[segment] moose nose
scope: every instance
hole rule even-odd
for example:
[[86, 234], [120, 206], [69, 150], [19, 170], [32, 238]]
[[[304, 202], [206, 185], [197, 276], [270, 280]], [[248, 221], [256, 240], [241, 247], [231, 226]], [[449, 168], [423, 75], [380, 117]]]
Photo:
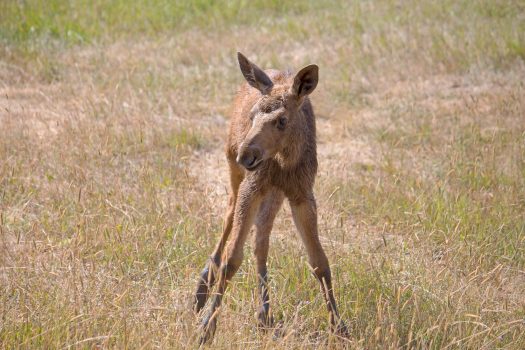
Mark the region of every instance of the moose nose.
[[262, 151], [257, 147], [253, 147], [253, 146], [245, 149], [242, 153], [238, 155], [237, 160], [237, 162], [248, 170], [252, 170], [256, 168], [260, 163], [262, 160]]

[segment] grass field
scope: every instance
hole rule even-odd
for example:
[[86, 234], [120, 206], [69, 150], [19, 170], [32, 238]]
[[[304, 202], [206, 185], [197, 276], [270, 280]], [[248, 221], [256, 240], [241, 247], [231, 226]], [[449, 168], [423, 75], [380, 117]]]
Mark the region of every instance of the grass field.
[[320, 66], [320, 83], [312, 98], [317, 115], [320, 170], [316, 184], [321, 238], [332, 265], [336, 295], [344, 319], [352, 326], [349, 340], [338, 339], [329, 333], [327, 314], [287, 207], [280, 214], [272, 234], [269, 263], [271, 305], [285, 335], [279, 338], [256, 329], [256, 277], [251, 245], [246, 246], [246, 259], [226, 295], [213, 345], [218, 348], [493, 349], [524, 349], [525, 340], [525, 2], [478, 0], [466, 1], [220, 1], [29, 0], [0, 2], [0, 349], [111, 348], [196, 348], [198, 319], [188, 307], [198, 274], [219, 236], [226, 204], [227, 168], [223, 154], [230, 104], [242, 78], [234, 54], [239, 50], [262, 67], [297, 68], [313, 62]]

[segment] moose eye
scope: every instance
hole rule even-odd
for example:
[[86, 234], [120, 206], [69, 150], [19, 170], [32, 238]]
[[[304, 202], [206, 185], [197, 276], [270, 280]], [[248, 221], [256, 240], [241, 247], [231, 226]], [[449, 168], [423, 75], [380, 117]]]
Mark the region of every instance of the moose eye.
[[273, 107], [270, 105], [266, 105], [262, 107], [261, 110], [263, 113], [268, 114], [274, 111]]
[[283, 117], [279, 117], [277, 121], [277, 128], [283, 131], [286, 126], [287, 122], [287, 118]]

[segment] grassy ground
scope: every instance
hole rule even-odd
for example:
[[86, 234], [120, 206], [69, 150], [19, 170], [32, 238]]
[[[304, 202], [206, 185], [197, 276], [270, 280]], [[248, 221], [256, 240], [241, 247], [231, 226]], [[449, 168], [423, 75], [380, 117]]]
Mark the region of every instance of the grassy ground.
[[227, 294], [214, 343], [218, 348], [419, 348], [524, 349], [525, 340], [525, 5], [519, 1], [379, 1], [373, 2], [217, 1], [29, 1], [0, 3], [0, 343], [2, 348], [195, 348], [197, 318], [189, 310], [189, 300], [199, 272], [218, 237], [226, 202], [227, 174], [222, 152], [228, 120], [229, 105], [242, 78], [234, 59], [237, 49], [264, 67], [296, 68], [315, 61], [321, 68], [321, 81], [312, 99], [317, 112], [320, 170], [316, 187], [322, 239], [333, 266], [334, 281], [342, 315], [352, 326], [350, 340], [336, 339], [327, 332], [327, 317], [316, 280], [312, 277], [287, 207], [280, 215], [272, 236], [269, 265], [272, 307], [286, 335], [277, 339], [254, 328], [257, 301], [255, 271], [250, 247], [246, 247], [246, 260]]

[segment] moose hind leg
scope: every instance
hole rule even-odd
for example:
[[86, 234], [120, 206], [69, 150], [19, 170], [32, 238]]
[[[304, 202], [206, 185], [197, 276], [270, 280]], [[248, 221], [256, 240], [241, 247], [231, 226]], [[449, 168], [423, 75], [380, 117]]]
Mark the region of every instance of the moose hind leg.
[[200, 340], [200, 344], [209, 342], [212, 338], [215, 331], [219, 307], [221, 306], [223, 295], [227, 288], [227, 284], [234, 275], [240, 266], [243, 258], [243, 248], [248, 234], [253, 223], [255, 215], [260, 203], [260, 197], [254, 191], [252, 186], [244, 180], [239, 190], [239, 199], [236, 204], [233, 221], [232, 232], [232, 239], [228, 242], [221, 260], [221, 265], [218, 272], [217, 289], [212, 301], [210, 309], [207, 314], [202, 323], [203, 333]]
[[309, 199], [296, 203], [291, 203], [292, 216], [300, 234], [308, 255], [310, 265], [312, 268], [316, 277], [320, 283], [322, 292], [326, 303], [330, 318], [330, 323], [333, 330], [338, 334], [342, 336], [348, 336], [348, 330], [346, 326], [339, 316], [333, 291], [329, 263], [318, 237], [317, 220], [317, 214], [315, 200], [312, 193]]
[[228, 212], [225, 218], [224, 225], [224, 229], [221, 237], [209, 260], [202, 271], [201, 271], [194, 298], [194, 310], [198, 313], [204, 307], [209, 296], [210, 289], [212, 288], [215, 283], [215, 278], [221, 262], [221, 257], [223, 250], [231, 231], [233, 219], [233, 215], [235, 203], [235, 198], [230, 195], [230, 202]]
[[210, 293], [210, 290], [215, 283], [218, 270], [221, 263], [221, 258], [223, 251], [232, 229], [233, 224], [233, 220], [238, 190], [243, 177], [242, 173], [234, 163], [230, 162], [230, 176], [231, 192], [229, 198], [228, 208], [223, 225], [223, 232], [220, 239], [215, 248], [210, 258], [201, 272], [194, 297], [193, 306], [195, 312], [200, 312], [205, 305]]

